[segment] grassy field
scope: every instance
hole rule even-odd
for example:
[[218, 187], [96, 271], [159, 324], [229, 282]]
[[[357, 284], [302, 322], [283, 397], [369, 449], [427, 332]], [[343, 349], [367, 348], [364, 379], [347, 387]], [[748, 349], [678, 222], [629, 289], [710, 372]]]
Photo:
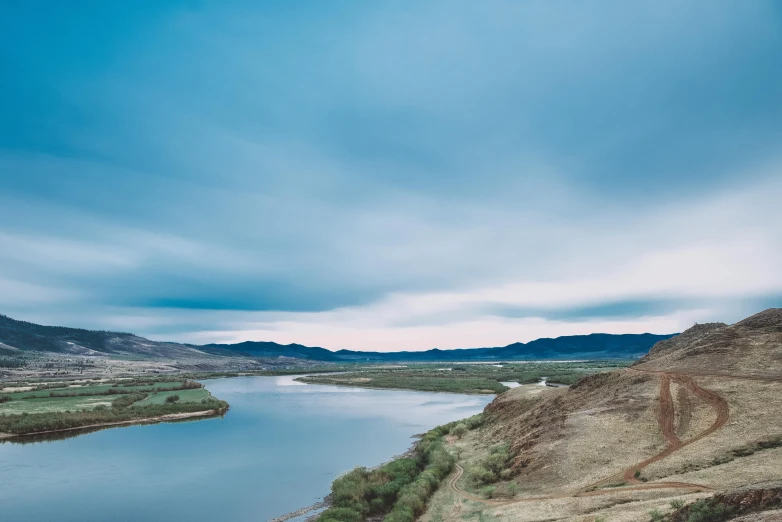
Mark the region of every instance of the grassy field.
[[0, 433], [23, 434], [45, 431], [68, 429], [103, 423], [122, 422], [161, 416], [186, 413], [211, 412], [217, 413], [225, 411], [228, 407], [227, 403], [214, 398], [200, 383], [179, 377], [167, 377], [158, 379], [125, 379], [105, 382], [81, 381], [6, 384], [0, 391]]
[[303, 377], [297, 380], [309, 383], [392, 389], [406, 389], [424, 391], [478, 394], [493, 394], [500, 393], [508, 389], [502, 382], [534, 383], [544, 378], [550, 383], [571, 385], [585, 375], [607, 371], [627, 366], [633, 361], [587, 361], [585, 362], [549, 362], [493, 364], [411, 364], [387, 368], [355, 369], [339, 374], [322, 374]]
[[179, 397], [179, 402], [183, 403], [188, 402], [196, 403], [211, 396], [211, 395], [205, 388], [201, 388], [195, 389], [163, 392], [159, 392], [148, 396], [144, 399], [133, 404], [133, 407], [141, 407], [154, 404], [159, 405], [164, 404], [167, 398], [175, 395]]

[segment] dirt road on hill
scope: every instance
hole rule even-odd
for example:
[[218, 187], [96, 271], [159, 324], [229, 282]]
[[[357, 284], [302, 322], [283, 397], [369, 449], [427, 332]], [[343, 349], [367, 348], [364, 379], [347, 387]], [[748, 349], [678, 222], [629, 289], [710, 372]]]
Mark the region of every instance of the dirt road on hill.
[[[725, 425], [729, 417], [729, 407], [727, 401], [715, 392], [700, 387], [691, 376], [682, 373], [650, 371], [628, 368], [627, 372], [651, 373], [660, 376], [660, 387], [658, 421], [662, 433], [668, 444], [661, 452], [645, 460], [626, 469], [622, 474], [622, 480], [631, 484], [639, 485], [645, 483], [637, 476], [646, 467], [667, 457], [677, 451], [713, 433]], [[714, 422], [705, 430], [685, 441], [681, 441], [675, 431], [675, 416], [676, 412], [670, 388], [671, 380], [685, 387], [688, 392], [700, 398], [714, 410], [716, 415]], [[589, 486], [585, 490], [594, 488], [616, 479], [618, 475], [614, 475]], [[684, 487], [683, 483], [673, 482], [658, 482], [654, 484], [668, 484], [672, 487]], [[695, 484], [687, 484], [691, 488], [711, 489], [707, 487]]]
[[[689, 375], [682, 373], [655, 371], [627, 368], [627, 372], [649, 373], [658, 375], [660, 379], [658, 422], [662, 433], [667, 442], [666, 447], [659, 453], [626, 469], [622, 472], [603, 479], [572, 494], [533, 497], [516, 500], [502, 500], [486, 499], [465, 491], [457, 483], [464, 473], [462, 466], [457, 463], [455, 474], [448, 480], [447, 487], [457, 495], [469, 500], [490, 505], [506, 505], [515, 503], [610, 494], [625, 491], [639, 491], [659, 489], [686, 489], [696, 491], [708, 491], [713, 489], [704, 485], [682, 482], [662, 482], [644, 483], [637, 475], [646, 467], [667, 457], [685, 447], [708, 436], [723, 427], [729, 418], [729, 407], [727, 401], [717, 393], [703, 388]], [[671, 381], [681, 385], [690, 393], [700, 398], [714, 410], [716, 415], [714, 422], [705, 430], [684, 442], [677, 436], [675, 423], [676, 413], [675, 405], [671, 392]], [[595, 489], [617, 479], [632, 484], [626, 487], [617, 487], [609, 489]], [[453, 445], [456, 439], [448, 439], [449, 445]], [[719, 378], [731, 378], [731, 376], [714, 375]], [[757, 380], [779, 380], [762, 378]]]

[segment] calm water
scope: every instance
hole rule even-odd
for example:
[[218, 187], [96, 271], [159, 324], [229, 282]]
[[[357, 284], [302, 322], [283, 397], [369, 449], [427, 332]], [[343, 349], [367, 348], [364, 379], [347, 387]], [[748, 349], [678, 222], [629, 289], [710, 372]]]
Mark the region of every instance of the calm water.
[[447, 422], [479, 413], [492, 397], [398, 391], [372, 390], [295, 383], [290, 377], [247, 377], [205, 381], [212, 394], [229, 402], [232, 407], [225, 417], [191, 422], [108, 429], [64, 440], [28, 444], [0, 443], [0, 521], [29, 522], [155, 521], [176, 522], [180, 521], [261, 522], [308, 505], [327, 494], [335, 476], [358, 465], [373, 466], [407, 450], [412, 442], [411, 436]]

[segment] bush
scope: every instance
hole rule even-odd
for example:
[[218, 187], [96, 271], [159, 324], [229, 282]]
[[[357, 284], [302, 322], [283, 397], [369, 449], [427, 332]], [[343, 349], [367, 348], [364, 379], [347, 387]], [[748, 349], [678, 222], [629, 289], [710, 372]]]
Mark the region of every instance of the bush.
[[496, 488], [495, 486], [486, 486], [481, 489], [481, 495], [486, 498], [489, 499], [493, 498], [494, 494], [495, 494]]
[[659, 510], [655, 509], [652, 510], [648, 512], [651, 518], [652, 522], [659, 522], [663, 520], [664, 520], [664, 516]]
[[460, 439], [461, 439], [463, 435], [468, 431], [467, 426], [463, 423], [459, 423], [450, 430], [450, 434], [455, 436]]
[[322, 513], [318, 520], [321, 522], [360, 522], [362, 519], [361, 513], [348, 508], [331, 507]]
[[165, 402], [169, 404], [171, 404], [176, 402], [180, 400], [180, 399], [179, 395], [175, 394], [174, 395], [170, 395], [166, 397]]
[[717, 522], [725, 520], [729, 517], [730, 513], [728, 509], [724, 506], [719, 504], [710, 505], [705, 498], [696, 502], [691, 506], [687, 522]]
[[129, 407], [136, 402], [140, 401], [147, 397], [147, 393], [136, 393], [134, 394], [129, 394], [123, 395], [112, 401], [112, 408], [120, 409]]
[[510, 468], [513, 459], [513, 455], [511, 454], [509, 444], [506, 443], [493, 446], [490, 450], [490, 454], [477, 466], [470, 469], [469, 474], [472, 481], [478, 486], [497, 482], [501, 477], [504, 481], [512, 478], [513, 472]]
[[455, 427], [456, 423], [451, 423], [431, 430], [418, 443], [414, 456], [397, 459], [374, 470], [363, 468], [357, 468], [335, 480], [331, 488], [331, 506], [318, 517], [319, 522], [357, 522], [386, 513], [383, 522], [412, 522], [424, 511], [427, 501], [437, 488], [442, 480], [451, 472], [454, 464], [454, 458], [443, 446], [442, 437]]
[[671, 509], [677, 510], [683, 507], [685, 503], [682, 499], [675, 499], [670, 502]]
[[12, 398], [8, 395], [0, 395], [0, 404], [7, 402], [9, 402], [11, 399]]
[[469, 430], [473, 430], [483, 425], [483, 414], [479, 413], [465, 420], [464, 422], [466, 426]]

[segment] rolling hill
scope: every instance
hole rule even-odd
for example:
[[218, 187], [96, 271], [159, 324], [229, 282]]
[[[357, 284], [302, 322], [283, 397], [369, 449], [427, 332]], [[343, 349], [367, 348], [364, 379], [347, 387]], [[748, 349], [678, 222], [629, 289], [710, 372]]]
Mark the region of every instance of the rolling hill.
[[234, 344], [208, 344], [203, 346], [149, 340], [130, 333], [88, 330], [56, 326], [43, 326], [0, 315], [0, 348], [7, 351], [14, 350], [86, 355], [108, 355], [176, 359], [205, 356], [272, 358], [285, 357], [324, 362], [363, 362], [494, 361], [520, 359], [615, 358], [631, 358], [643, 355], [658, 341], [668, 339], [674, 335], [634, 334], [596, 334], [537, 339], [528, 343], [515, 343], [502, 347], [455, 349], [449, 350], [433, 349], [424, 351], [370, 352], [344, 350], [332, 351], [319, 347], [310, 347], [297, 344], [282, 345], [277, 343], [248, 341]]
[[[654, 520], [674, 522], [763, 521], [782, 520], [782, 400], [782, 308], [766, 310], [732, 325], [717, 323], [694, 326], [678, 336], [657, 343], [645, 357], [626, 369], [586, 377], [569, 388], [552, 389], [533, 385], [517, 387], [500, 395], [484, 410], [482, 426], [450, 442], [457, 457], [456, 472], [434, 496], [420, 522], [433, 522], [445, 514], [458, 514], [453, 519], [590, 522], [597, 521], [630, 522]], [[509, 457], [488, 495], [479, 483], [488, 463], [498, 464], [491, 449], [506, 447]]]

